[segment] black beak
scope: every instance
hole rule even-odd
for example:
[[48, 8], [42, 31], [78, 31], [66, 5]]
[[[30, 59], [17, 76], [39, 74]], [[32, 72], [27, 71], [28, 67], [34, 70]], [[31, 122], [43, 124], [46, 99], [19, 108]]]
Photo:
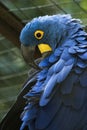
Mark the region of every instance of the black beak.
[[[40, 57], [41, 57], [41, 55], [39, 51], [36, 52], [36, 55], [35, 53], [35, 49], [38, 49], [34, 46], [30, 47], [31, 46], [25, 46], [22, 44], [21, 43], [21, 48], [22, 54], [24, 59], [27, 64], [35, 69], [41, 70], [42, 69], [38, 67], [37, 62], [40, 62], [36, 60], [35, 59], [35, 58]], [[40, 58], [39, 59], [40, 61]]]

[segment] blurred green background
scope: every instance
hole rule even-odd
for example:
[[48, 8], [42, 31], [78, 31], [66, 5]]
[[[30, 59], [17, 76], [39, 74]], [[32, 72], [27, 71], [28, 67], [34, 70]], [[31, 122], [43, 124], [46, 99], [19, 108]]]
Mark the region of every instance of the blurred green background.
[[[26, 80], [28, 75], [28, 72], [30, 68], [26, 65], [21, 55], [20, 46], [19, 48], [13, 44], [13, 42], [3, 35], [1, 31], [0, 32], [0, 121], [15, 101], [19, 92], [20, 92], [21, 88], [23, 84]], [[65, 14], [69, 13], [70, 14], [74, 17], [82, 20], [82, 21], [85, 26], [86, 31], [87, 29], [87, 0], [0, 0], [0, 4], [1, 2], [7, 9], [8, 7], [8, 13], [12, 13], [16, 15], [20, 20], [23, 24], [25, 24], [35, 17], [46, 15], [59, 14], [57, 13]], [[8, 19], [9, 22], [12, 19]], [[17, 28], [17, 26], [14, 27]], [[1, 15], [0, 18], [1, 20]], [[0, 25], [1, 27], [1, 23]]]

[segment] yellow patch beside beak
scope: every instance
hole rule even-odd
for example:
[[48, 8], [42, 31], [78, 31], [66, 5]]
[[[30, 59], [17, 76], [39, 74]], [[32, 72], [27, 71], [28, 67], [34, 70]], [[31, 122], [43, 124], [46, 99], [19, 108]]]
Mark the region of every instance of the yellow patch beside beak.
[[42, 54], [46, 52], [52, 51], [52, 48], [47, 44], [42, 43], [38, 45], [38, 47], [41, 53]]

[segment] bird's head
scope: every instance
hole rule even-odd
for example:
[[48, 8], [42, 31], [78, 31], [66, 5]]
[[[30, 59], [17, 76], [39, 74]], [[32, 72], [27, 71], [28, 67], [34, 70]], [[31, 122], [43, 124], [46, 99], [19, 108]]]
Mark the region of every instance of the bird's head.
[[[42, 54], [48, 54], [50, 52], [54, 51], [57, 47], [61, 45], [62, 41], [63, 41], [67, 34], [67, 29], [66, 31], [65, 25], [66, 21], [72, 17], [69, 15], [56, 15], [50, 16], [46, 15], [48, 16], [44, 16], [36, 18], [35, 18], [30, 22], [27, 24], [26, 25], [22, 30], [20, 36], [21, 45], [22, 53], [24, 57], [25, 60], [29, 63], [35, 63], [33, 62], [34, 60], [34, 55], [37, 55], [36, 58], [38, 55], [38, 53], [41, 57]], [[36, 49], [36, 54], [35, 52]]]

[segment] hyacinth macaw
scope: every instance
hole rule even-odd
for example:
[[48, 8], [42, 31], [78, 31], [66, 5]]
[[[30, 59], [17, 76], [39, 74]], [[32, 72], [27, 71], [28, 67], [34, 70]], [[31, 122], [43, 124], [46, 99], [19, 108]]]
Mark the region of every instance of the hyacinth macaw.
[[[24, 27], [21, 32], [20, 37], [22, 54], [26, 62], [32, 66], [36, 69], [35, 73], [28, 80], [25, 84], [21, 92], [18, 97], [17, 101], [7, 115], [3, 120], [1, 124], [3, 130], [8, 130], [12, 129], [19, 130], [17, 129], [24, 130], [87, 130], [87, 33], [83, 29], [83, 25], [81, 25], [80, 20], [72, 18], [70, 14], [62, 15], [58, 15], [48, 16], [44, 16], [35, 18]], [[34, 61], [35, 49], [42, 57], [38, 63]]]

